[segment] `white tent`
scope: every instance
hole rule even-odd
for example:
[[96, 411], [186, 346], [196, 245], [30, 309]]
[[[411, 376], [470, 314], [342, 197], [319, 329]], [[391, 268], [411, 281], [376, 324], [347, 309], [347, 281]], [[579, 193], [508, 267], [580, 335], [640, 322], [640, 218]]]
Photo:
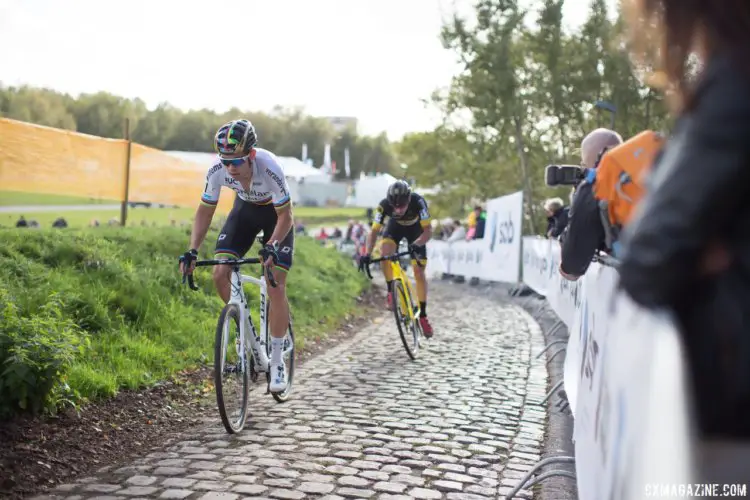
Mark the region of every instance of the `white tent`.
[[319, 169], [309, 165], [295, 157], [278, 157], [281, 163], [286, 177], [298, 180], [305, 179], [307, 183], [308, 181], [323, 182], [330, 182], [330, 177], [324, 173]]
[[348, 204], [359, 207], [369, 207], [373, 208], [385, 197], [388, 187], [398, 179], [390, 174], [385, 173], [374, 176], [363, 176], [354, 184], [354, 195]]

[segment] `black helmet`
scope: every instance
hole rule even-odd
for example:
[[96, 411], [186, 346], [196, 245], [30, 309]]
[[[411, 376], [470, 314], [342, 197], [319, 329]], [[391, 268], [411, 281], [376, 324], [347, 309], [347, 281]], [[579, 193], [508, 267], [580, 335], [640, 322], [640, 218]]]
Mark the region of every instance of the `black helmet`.
[[404, 206], [409, 202], [411, 191], [409, 184], [403, 180], [399, 180], [389, 186], [387, 193], [387, 200], [391, 206], [398, 207]]

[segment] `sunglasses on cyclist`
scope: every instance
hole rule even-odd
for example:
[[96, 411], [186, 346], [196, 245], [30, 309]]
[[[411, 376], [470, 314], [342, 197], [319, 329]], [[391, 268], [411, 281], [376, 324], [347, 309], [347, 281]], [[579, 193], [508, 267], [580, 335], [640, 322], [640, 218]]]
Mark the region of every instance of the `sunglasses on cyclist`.
[[249, 155], [239, 158], [230, 159], [220, 158], [221, 163], [225, 166], [233, 166], [237, 167], [240, 166], [248, 159]]

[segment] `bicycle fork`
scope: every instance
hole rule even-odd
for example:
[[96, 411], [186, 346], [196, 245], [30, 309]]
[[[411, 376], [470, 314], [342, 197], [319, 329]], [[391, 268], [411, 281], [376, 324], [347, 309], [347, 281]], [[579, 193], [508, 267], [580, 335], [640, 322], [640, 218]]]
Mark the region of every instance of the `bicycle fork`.
[[[258, 332], [251, 318], [249, 308], [246, 302], [245, 306], [245, 330], [248, 336], [250, 350], [254, 359], [257, 372], [264, 372], [268, 371], [270, 362], [266, 352], [265, 342]], [[265, 316], [263, 308], [261, 306], [261, 313], [260, 322], [262, 326], [265, 322]]]

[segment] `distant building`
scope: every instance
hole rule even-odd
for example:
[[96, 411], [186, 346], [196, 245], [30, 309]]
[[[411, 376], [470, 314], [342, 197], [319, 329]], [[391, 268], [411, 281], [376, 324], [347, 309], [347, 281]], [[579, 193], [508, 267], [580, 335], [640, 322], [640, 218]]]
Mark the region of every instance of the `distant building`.
[[333, 127], [335, 131], [339, 133], [342, 132], [348, 128], [351, 128], [356, 134], [358, 121], [356, 117], [322, 117], [328, 120]]

